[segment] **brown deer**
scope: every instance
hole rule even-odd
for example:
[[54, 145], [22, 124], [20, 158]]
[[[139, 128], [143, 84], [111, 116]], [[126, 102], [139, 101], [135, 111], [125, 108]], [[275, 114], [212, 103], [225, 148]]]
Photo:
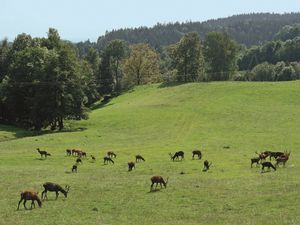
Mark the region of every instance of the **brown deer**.
[[70, 188], [70, 186], [66, 185], [65, 189], [64, 189], [59, 185], [54, 183], [48, 182], [47, 182], [43, 184], [44, 190], [42, 193], [42, 200], [47, 199], [48, 199], [47, 194], [48, 190], [50, 192], [56, 192], [56, 199], [58, 198], [59, 192], [63, 193], [66, 198]]
[[19, 210], [19, 207], [22, 201], [24, 201], [24, 203], [23, 204], [25, 209], [27, 209], [26, 205], [26, 201], [29, 200], [33, 201], [31, 203], [31, 209], [32, 209], [34, 205], [34, 209], [35, 208], [35, 204], [34, 201], [37, 201], [40, 208], [42, 205], [42, 203], [38, 195], [38, 192], [35, 192], [27, 190], [21, 193], [21, 198], [18, 204], [18, 206], [17, 210]]
[[114, 164], [114, 162], [110, 157], [106, 156], [102, 159], [104, 159], [104, 164], [105, 164], [109, 162], [110, 162]]
[[93, 161], [96, 161], [96, 158], [92, 155], [90, 155]]
[[77, 164], [74, 164], [72, 167], [72, 172], [76, 172], [77, 174]]
[[133, 167], [135, 170], [135, 163], [133, 162], [129, 162], [128, 165], [128, 171], [132, 171]]
[[183, 158], [184, 160], [184, 152], [183, 151], [180, 151], [176, 152], [173, 156], [170, 152], [169, 154], [172, 160], [174, 161], [175, 159], [179, 159], [180, 156], [182, 161]]
[[194, 159], [194, 156], [197, 155], [198, 159], [201, 159], [202, 158], [202, 154], [200, 150], [195, 150], [191, 153], [193, 154], [192, 158]]
[[255, 164], [259, 165], [259, 161], [262, 159], [259, 157], [255, 157], [257, 158], [251, 158], [251, 168], [252, 168], [254, 163], [257, 163]]
[[264, 172], [264, 168], [267, 167], [268, 167], [268, 169], [269, 171], [271, 167], [272, 168], [276, 171], [276, 167], [274, 167], [274, 165], [270, 162], [264, 162], [260, 165], [262, 165], [262, 172]]
[[152, 178], [151, 176], [151, 181], [152, 183], [150, 188], [150, 192], [152, 189], [154, 184], [156, 184], [155, 190], [157, 187], [159, 183], [161, 187], [161, 189], [163, 184], [165, 188], [167, 187], [168, 179], [168, 177], [166, 181], [164, 181], [164, 179], [160, 176], [153, 176]]
[[205, 160], [204, 163], [204, 167], [203, 172], [204, 172], [208, 171], [210, 167], [212, 164], [213, 163], [209, 163], [208, 160]]
[[140, 155], [136, 155], [135, 158], [136, 158], [136, 162], [145, 161], [145, 159]]
[[270, 155], [270, 161], [272, 157], [276, 160], [277, 158], [285, 155], [285, 153], [283, 152], [270, 152], [269, 157]]
[[78, 154], [78, 150], [74, 149], [71, 150], [72, 155], [77, 155]]
[[43, 155], [46, 159], [48, 157], [46, 156], [51, 156], [51, 154], [46, 151], [41, 151], [38, 147], [36, 150], [38, 151], [42, 158]]
[[261, 161], [266, 159], [270, 154], [270, 151], [267, 151], [259, 153], [255, 152], [257, 154], [258, 154], [259, 157]]
[[66, 149], [66, 153], [68, 157], [69, 156], [72, 154], [72, 150], [68, 149]]
[[289, 160], [290, 152], [288, 153], [283, 153], [285, 154], [276, 158], [276, 162], [275, 166], [278, 167], [280, 163], [284, 164], [282, 165], [285, 166], [285, 163]]
[[111, 158], [113, 157], [116, 158], [117, 156], [114, 152], [110, 151], [108, 153], [107, 151], [107, 156]]

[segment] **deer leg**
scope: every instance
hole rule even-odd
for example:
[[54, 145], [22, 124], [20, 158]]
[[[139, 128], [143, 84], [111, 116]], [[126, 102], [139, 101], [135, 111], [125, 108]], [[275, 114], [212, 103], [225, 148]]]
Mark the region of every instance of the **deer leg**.
[[35, 205], [34, 200], [32, 200], [31, 205], [31, 210], [34, 206], [35, 209]]
[[26, 201], [28, 200], [24, 199], [24, 203], [23, 204], [25, 209], [27, 209], [26, 205]]
[[17, 210], [19, 210], [19, 206], [23, 200], [22, 198], [21, 198], [18, 204]]
[[59, 194], [57, 190], [56, 193], [56, 201], [57, 199]]
[[152, 183], [150, 189], [151, 190], [152, 190], [154, 183]]

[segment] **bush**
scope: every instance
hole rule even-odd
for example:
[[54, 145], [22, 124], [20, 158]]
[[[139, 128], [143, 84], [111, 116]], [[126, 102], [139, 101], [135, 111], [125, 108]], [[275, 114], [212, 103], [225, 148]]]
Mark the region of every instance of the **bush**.
[[275, 79], [275, 66], [271, 64], [265, 62], [265, 63], [260, 64], [254, 67], [252, 71], [252, 77], [250, 77], [250, 80], [255, 81], [274, 81]]

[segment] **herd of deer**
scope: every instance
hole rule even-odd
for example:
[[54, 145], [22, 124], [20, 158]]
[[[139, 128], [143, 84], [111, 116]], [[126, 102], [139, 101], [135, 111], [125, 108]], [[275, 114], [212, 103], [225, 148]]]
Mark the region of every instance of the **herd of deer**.
[[[270, 170], [271, 167], [275, 172], [277, 167], [279, 167], [279, 164], [283, 164], [284, 167], [289, 158], [291, 152], [279, 152], [265, 151], [260, 153], [255, 152], [258, 156], [259, 157], [251, 158], [251, 168], [252, 168], [254, 163], [256, 163], [256, 165], [259, 165], [261, 162], [262, 168], [262, 172], [264, 172], [264, 168], [266, 167]], [[274, 167], [271, 161], [273, 157], [274, 158], [276, 162]], [[268, 156], [270, 161], [266, 161], [267, 157], [268, 158]]]
[[[19, 210], [19, 207], [23, 200], [24, 209], [27, 209], [26, 204], [27, 200], [31, 201], [31, 210], [35, 205], [36, 200], [40, 208], [42, 205], [42, 200], [48, 199], [47, 192], [56, 192], [56, 199], [57, 199], [60, 191], [66, 198], [70, 188], [68, 185], [64, 188], [57, 184], [49, 182], [43, 183], [44, 190], [40, 199], [37, 192], [32, 191], [28, 190], [22, 192], [20, 201], [19, 201], [17, 210]], [[291, 152], [279, 152], [265, 151], [260, 153], [254, 152], [259, 156], [251, 159], [251, 169], [254, 164], [258, 165], [261, 164], [263, 173], [265, 167], [269, 168], [268, 169], [272, 168], [275, 170], [282, 163], [284, 167], [289, 158]], [[77, 156], [76, 163], [72, 168], [72, 172], [77, 172], [77, 166], [82, 163], [81, 158], [87, 156], [86, 152], [80, 150], [72, 149], [67, 149], [65, 153], [69, 156]], [[164, 180], [162, 176], [154, 176], [150, 178], [151, 182], [150, 191], [152, 191], [154, 184], [156, 184], [155, 189], [160, 183], [160, 187], [164, 186], [165, 188], [167, 187], [168, 179]], [[109, 151], [103, 159], [105, 164], [110, 163], [114, 164], [114, 160], [111, 158], [115, 158], [118, 156], [113, 152]], [[135, 167], [135, 163], [146, 160], [140, 155], [135, 155], [135, 162], [128, 162], [128, 171], [132, 171]], [[169, 153], [171, 160], [184, 160], [184, 151], [179, 151], [174, 154]], [[192, 160], [196, 155], [198, 159], [202, 159], [202, 154], [200, 150], [194, 150], [192, 153]], [[41, 157], [48, 158], [46, 157], [52, 155], [46, 151], [41, 151], [38, 147], [37, 150]], [[204, 163], [204, 172], [208, 170], [212, 164], [205, 160]], [[271, 161], [273, 157], [276, 162], [275, 167]], [[96, 159], [92, 154], [91, 157], [94, 162]], [[270, 161], [265, 161], [269, 157]]]

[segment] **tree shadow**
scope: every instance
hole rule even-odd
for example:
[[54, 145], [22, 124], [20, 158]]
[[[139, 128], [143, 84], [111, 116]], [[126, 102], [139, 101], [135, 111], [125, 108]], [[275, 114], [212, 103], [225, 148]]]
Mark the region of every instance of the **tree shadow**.
[[159, 85], [158, 88], [166, 88], [170, 87], [179, 86], [184, 84], [188, 84], [183, 82], [178, 82], [172, 81], [174, 82], [164, 82]]

